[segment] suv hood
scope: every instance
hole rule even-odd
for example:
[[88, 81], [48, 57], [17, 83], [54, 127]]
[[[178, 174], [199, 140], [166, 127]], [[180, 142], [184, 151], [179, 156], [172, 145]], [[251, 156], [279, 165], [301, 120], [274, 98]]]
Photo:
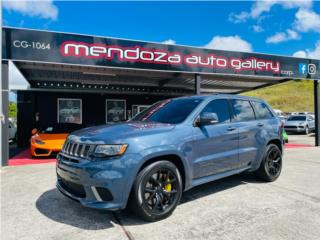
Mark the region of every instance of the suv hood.
[[171, 131], [176, 125], [169, 124], [150, 122], [127, 122], [125, 123], [120, 123], [116, 124], [104, 125], [94, 127], [86, 128], [76, 131], [70, 134], [69, 139], [86, 143], [104, 144], [121, 143], [125, 139], [138, 137], [142, 135], [144, 136], [149, 135]]
[[286, 121], [284, 125], [285, 126], [299, 126], [300, 124], [303, 125], [307, 123], [304, 121]]

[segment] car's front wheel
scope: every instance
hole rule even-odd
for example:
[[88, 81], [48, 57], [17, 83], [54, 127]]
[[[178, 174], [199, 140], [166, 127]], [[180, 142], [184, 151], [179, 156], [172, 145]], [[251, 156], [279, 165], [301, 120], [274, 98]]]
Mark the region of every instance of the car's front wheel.
[[308, 135], [310, 131], [309, 132], [309, 128], [310, 127], [306, 126], [305, 131], [305, 135]]
[[270, 182], [275, 181], [280, 175], [282, 168], [282, 155], [281, 151], [277, 145], [273, 144], [270, 144], [266, 147], [266, 151], [263, 158], [259, 168], [256, 172], [256, 175], [263, 180]]
[[139, 172], [134, 184], [130, 202], [131, 209], [142, 218], [147, 221], [155, 221], [163, 219], [169, 216], [174, 211], [180, 200], [182, 193], [183, 186], [180, 172], [174, 164], [168, 161], [158, 161], [147, 166]]

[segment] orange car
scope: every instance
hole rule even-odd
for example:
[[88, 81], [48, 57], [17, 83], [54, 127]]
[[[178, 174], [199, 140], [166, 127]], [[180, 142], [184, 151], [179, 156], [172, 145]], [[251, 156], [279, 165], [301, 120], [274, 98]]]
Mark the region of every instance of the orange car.
[[61, 127], [49, 127], [44, 130], [40, 130], [34, 129], [32, 131], [32, 135], [30, 143], [30, 149], [32, 157], [48, 157], [54, 155], [55, 155], [60, 152], [63, 145], [69, 133], [75, 130], [79, 129], [79, 127], [63, 127], [59, 126]]

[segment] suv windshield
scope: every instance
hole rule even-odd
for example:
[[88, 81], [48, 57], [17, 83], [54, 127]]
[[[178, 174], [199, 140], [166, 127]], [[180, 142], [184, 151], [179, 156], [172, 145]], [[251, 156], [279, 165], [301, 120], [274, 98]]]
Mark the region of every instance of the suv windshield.
[[164, 123], [173, 124], [177, 124], [183, 122], [194, 109], [198, 106], [202, 99], [198, 98], [181, 98], [179, 99], [171, 99], [162, 101], [157, 103], [153, 105], [149, 108], [135, 116], [131, 121], [148, 121]]
[[305, 121], [306, 120], [306, 116], [293, 116], [289, 117], [287, 121]]

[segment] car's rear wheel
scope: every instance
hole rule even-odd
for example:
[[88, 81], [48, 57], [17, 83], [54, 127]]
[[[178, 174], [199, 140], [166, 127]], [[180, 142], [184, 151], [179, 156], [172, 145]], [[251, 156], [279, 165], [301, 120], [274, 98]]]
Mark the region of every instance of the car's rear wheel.
[[179, 171], [175, 165], [168, 161], [159, 161], [149, 165], [140, 171], [135, 181], [130, 201], [130, 206], [133, 211], [142, 218], [147, 221], [155, 221], [163, 219], [169, 216], [174, 211], [180, 200], [182, 193], [182, 180]]
[[282, 154], [278, 146], [274, 144], [269, 144], [266, 149], [266, 151], [262, 161], [259, 168], [256, 172], [256, 175], [263, 180], [270, 182], [275, 181], [280, 175], [282, 168]]

